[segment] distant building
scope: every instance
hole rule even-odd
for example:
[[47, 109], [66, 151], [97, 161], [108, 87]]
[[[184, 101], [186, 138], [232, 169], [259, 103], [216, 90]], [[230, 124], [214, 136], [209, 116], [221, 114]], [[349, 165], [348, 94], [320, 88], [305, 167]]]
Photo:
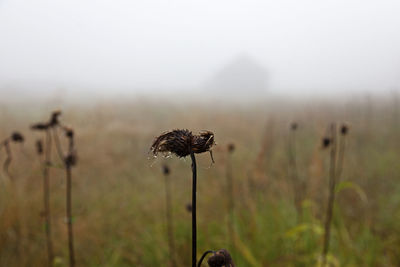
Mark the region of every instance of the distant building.
[[255, 96], [265, 94], [267, 89], [267, 73], [263, 66], [262, 66], [250, 57], [245, 55], [243, 55], [236, 58], [216, 73], [207, 83], [207, 88], [212, 90], [218, 94], [229, 94], [234, 97], [243, 95], [250, 96]]

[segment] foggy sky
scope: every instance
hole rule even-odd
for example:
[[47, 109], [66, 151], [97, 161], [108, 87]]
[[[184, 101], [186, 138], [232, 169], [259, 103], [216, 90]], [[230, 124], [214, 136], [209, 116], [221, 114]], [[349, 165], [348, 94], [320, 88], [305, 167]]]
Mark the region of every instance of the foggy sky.
[[100, 1], [94, 0], [0, 0], [0, 90], [22, 87], [26, 90], [45, 90], [87, 88], [111, 92], [158, 90], [191, 90], [198, 89], [223, 66], [240, 54], [249, 55], [263, 65], [268, 72], [269, 86], [271, 91], [297, 94], [319, 92], [376, 91], [400, 87], [400, 1], [378, 0], [374, 1], [362, 0], [281, 0], [277, 1], [191, 0], [125, 0]]

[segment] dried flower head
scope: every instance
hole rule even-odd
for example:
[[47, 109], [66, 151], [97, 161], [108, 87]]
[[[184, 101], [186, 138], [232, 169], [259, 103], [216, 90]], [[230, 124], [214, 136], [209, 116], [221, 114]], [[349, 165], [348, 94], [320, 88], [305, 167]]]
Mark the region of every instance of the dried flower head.
[[233, 153], [235, 149], [235, 144], [233, 143], [229, 143], [227, 146], [228, 151], [229, 153]]
[[292, 122], [290, 126], [291, 130], [293, 130], [293, 131], [297, 130], [298, 126], [299, 125], [295, 122]]
[[192, 204], [191, 203], [187, 203], [185, 207], [186, 211], [190, 213], [192, 212]]
[[348, 125], [346, 124], [342, 124], [341, 129], [340, 127], [340, 131], [342, 135], [346, 135], [348, 133], [349, 129]]
[[205, 131], [201, 132], [197, 135], [193, 135], [189, 130], [186, 129], [182, 130], [174, 130], [164, 133], [156, 138], [155, 139], [151, 147], [151, 151], [155, 157], [160, 152], [166, 153], [170, 152], [180, 157], [184, 157], [189, 156], [191, 152], [196, 153], [202, 153], [211, 150], [211, 147], [215, 144], [214, 139], [214, 134], [209, 131]]
[[24, 138], [22, 134], [18, 132], [13, 132], [11, 136], [11, 140], [14, 142], [18, 143], [22, 143], [24, 140]]
[[43, 153], [43, 144], [41, 140], [37, 140], [36, 143], [36, 150], [38, 155], [44, 154]]
[[328, 137], [324, 137], [322, 140], [322, 146], [323, 148], [327, 148], [331, 143], [331, 139]]
[[51, 117], [49, 122], [49, 126], [51, 127], [55, 126], [59, 124], [59, 116], [61, 115], [61, 111], [59, 110], [57, 110], [52, 112]]
[[74, 132], [73, 129], [68, 127], [64, 127], [66, 137], [71, 138], [75, 137], [74, 136]]
[[232, 258], [228, 251], [225, 249], [221, 249], [215, 253], [210, 257], [209, 257], [208, 261], [207, 261], [210, 267], [235, 267], [234, 262], [233, 264]]
[[164, 164], [162, 167], [163, 174], [165, 175], [169, 175], [170, 173], [170, 167], [169, 169], [168, 165]]
[[37, 124], [33, 124], [31, 127], [32, 130], [47, 130], [49, 128], [49, 124], [47, 123], [35, 123]]
[[70, 153], [66, 156], [64, 160], [66, 165], [72, 167], [70, 166], [75, 166], [77, 163], [77, 155], [75, 151], [71, 153]]

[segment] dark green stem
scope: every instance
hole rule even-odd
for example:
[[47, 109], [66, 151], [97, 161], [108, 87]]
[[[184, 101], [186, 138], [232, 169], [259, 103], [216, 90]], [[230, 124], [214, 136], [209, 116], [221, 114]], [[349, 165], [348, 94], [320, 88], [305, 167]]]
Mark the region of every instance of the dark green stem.
[[190, 155], [191, 156], [192, 164], [192, 216], [192, 267], [196, 267], [197, 259], [197, 233], [196, 204], [197, 184], [197, 169], [195, 156], [193, 152], [193, 150]]

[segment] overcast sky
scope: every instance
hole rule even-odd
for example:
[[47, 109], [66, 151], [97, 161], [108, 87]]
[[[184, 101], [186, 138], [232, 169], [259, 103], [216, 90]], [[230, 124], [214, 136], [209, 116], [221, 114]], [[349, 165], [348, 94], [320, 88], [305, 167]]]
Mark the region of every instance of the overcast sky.
[[21, 87], [36, 88], [97, 88], [105, 91], [118, 92], [156, 88], [160, 90], [199, 88], [219, 69], [238, 55], [246, 54], [252, 57], [267, 69], [269, 76], [269, 84], [271, 92], [299, 93], [304, 91], [311, 92], [377, 91], [400, 87], [400, 0], [279, 0], [269, 1], [201, 0], [197, 1], [185, 0], [109, 0], [0, 0], [0, 89]]

